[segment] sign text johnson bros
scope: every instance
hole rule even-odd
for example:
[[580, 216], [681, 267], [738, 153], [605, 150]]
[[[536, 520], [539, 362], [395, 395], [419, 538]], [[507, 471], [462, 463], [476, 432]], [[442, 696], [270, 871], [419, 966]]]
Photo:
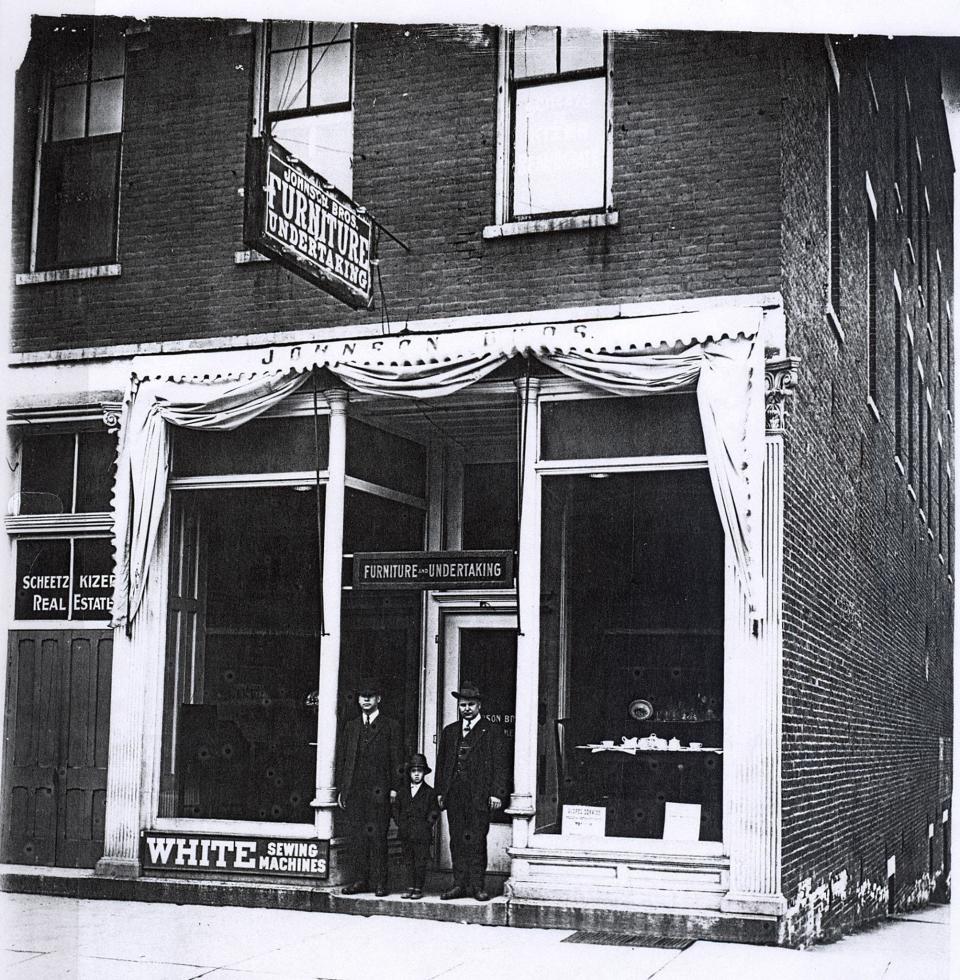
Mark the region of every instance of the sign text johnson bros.
[[267, 136], [252, 142], [247, 185], [246, 243], [355, 308], [369, 308], [372, 303], [372, 261], [375, 251], [374, 223], [362, 208]]

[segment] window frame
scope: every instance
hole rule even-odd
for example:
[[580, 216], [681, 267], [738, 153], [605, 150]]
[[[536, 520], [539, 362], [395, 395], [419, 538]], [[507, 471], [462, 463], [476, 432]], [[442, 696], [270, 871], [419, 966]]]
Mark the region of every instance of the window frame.
[[876, 420], [880, 420], [878, 385], [878, 359], [877, 354], [878, 332], [878, 246], [877, 242], [878, 226], [878, 208], [869, 174], [865, 172], [865, 187], [867, 198], [866, 282], [867, 302], [867, 332], [866, 330], [868, 387], [867, 396], [868, 404]]
[[[524, 79], [519, 85], [514, 81], [512, 65], [515, 29], [501, 28], [499, 32], [498, 73], [498, 97], [494, 216], [495, 224], [484, 229], [484, 238], [492, 238], [528, 232], [611, 226], [618, 223], [619, 217], [613, 206], [613, 87], [614, 32], [603, 31], [604, 61], [603, 67], [533, 76]], [[605, 84], [603, 204], [596, 208], [575, 209], [516, 216], [513, 209], [513, 191], [515, 112], [516, 90], [589, 78], [604, 78]]]
[[[348, 196], [353, 199], [355, 106], [357, 22], [315, 22], [349, 24], [350, 30], [349, 41], [333, 41], [328, 44], [349, 44], [349, 97], [347, 101], [272, 112], [269, 110], [270, 74], [269, 62], [271, 52], [270, 43], [272, 23], [283, 18], [264, 19], [255, 32], [255, 52], [254, 95], [252, 108], [251, 135], [256, 138], [266, 134], [272, 135], [272, 123], [320, 116], [349, 115], [349, 125], [351, 136], [349, 155], [350, 159], [350, 179], [348, 188], [338, 188]], [[317, 45], [312, 44], [314, 21], [296, 21], [309, 25], [311, 42], [306, 48], [311, 53]], [[299, 159], [303, 159], [300, 154], [288, 148], [290, 153]], [[314, 169], [310, 161], [302, 160], [306, 165]], [[308, 84], [312, 74], [308, 69]], [[324, 178], [329, 179], [329, 174], [321, 174]]]
[[840, 99], [841, 85], [840, 72], [830, 37], [826, 35], [824, 39], [827, 62], [826, 97], [826, 152], [825, 156], [826, 178], [827, 245], [825, 315], [841, 341], [845, 339], [840, 320], [841, 306], [841, 287], [840, 180]]
[[[57, 87], [53, 81], [56, 50], [53, 27], [67, 27], [76, 24], [93, 33], [96, 22], [94, 17], [72, 17], [50, 25], [42, 70], [39, 115], [34, 154], [29, 273], [17, 277], [17, 286], [39, 281], [60, 281], [66, 274], [82, 270], [92, 275], [118, 275], [120, 254], [121, 178], [123, 163], [123, 137], [126, 121], [126, 92], [128, 52], [124, 42], [123, 73], [106, 77], [95, 81], [123, 79], [120, 110], [120, 129], [114, 132], [55, 140], [50, 137], [53, 121], [53, 98]], [[49, 157], [65, 152], [54, 147], [94, 146], [102, 143], [116, 143], [113, 202], [114, 215], [110, 253], [102, 255], [92, 255], [80, 260], [40, 262], [45, 247], [40, 225], [47, 215], [57, 213], [56, 204], [44, 205], [43, 192]], [[84, 131], [88, 131], [91, 87], [94, 80], [91, 76], [93, 46], [92, 39], [87, 45], [87, 69], [83, 83], [85, 90]], [[119, 20], [117, 27], [126, 36], [128, 29], [127, 21]]]
[[[16, 491], [19, 495], [23, 442], [18, 437], [42, 427], [42, 434], [73, 435], [73, 475], [71, 512], [75, 507], [80, 433], [115, 432], [119, 423], [120, 403], [106, 402], [101, 404], [72, 408], [49, 413], [29, 411], [11, 412], [7, 419], [8, 431], [15, 441], [17, 464]], [[47, 514], [17, 514], [4, 517], [4, 526], [13, 546], [12, 567], [15, 571], [20, 540], [66, 540], [70, 542], [70, 579], [72, 591], [75, 556], [75, 542], [80, 539], [113, 539], [114, 517], [112, 510]], [[73, 618], [69, 618], [16, 619], [11, 612], [11, 628], [26, 629], [91, 629], [106, 628], [110, 622], [110, 615], [99, 619]], [[10, 597], [11, 610], [15, 610], [15, 599]], [[15, 579], [10, 582], [16, 588]]]

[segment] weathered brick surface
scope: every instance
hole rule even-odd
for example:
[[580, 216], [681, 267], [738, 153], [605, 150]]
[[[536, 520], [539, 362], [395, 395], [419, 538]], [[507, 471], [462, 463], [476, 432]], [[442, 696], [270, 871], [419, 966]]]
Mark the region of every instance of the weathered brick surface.
[[[791, 909], [789, 935], [794, 942], [837, 933], [886, 913], [887, 857], [896, 856], [894, 907], [902, 910], [927, 898], [930, 888], [927, 824], [935, 823], [934, 864], [939, 869], [942, 851], [941, 812], [946, 802], [938, 789], [940, 739], [951, 734], [953, 586], [938, 555], [938, 521], [925, 522], [894, 461], [894, 269], [898, 272], [928, 378], [938, 355], [926, 332], [926, 311], [917, 300], [917, 266], [906, 260], [904, 218], [897, 213], [894, 189], [895, 88], [906, 73], [911, 91], [913, 124], [924, 158], [923, 178], [932, 204], [934, 240], [944, 263], [943, 289], [952, 296], [952, 175], [939, 95], [939, 65], [934, 47], [868, 40], [837, 45], [841, 79], [841, 341], [826, 321], [825, 94], [829, 78], [822, 38], [784, 49], [783, 174], [783, 288], [790, 353], [803, 359], [785, 447], [783, 839], [784, 891]], [[867, 406], [866, 171], [878, 200], [878, 422]], [[945, 459], [953, 458], [952, 422], [934, 369], [930, 383], [935, 427], [943, 432]], [[872, 74], [880, 110], [873, 106], [866, 70]]]
[[[497, 31], [362, 25], [357, 32], [354, 196], [412, 248], [409, 255], [384, 237], [381, 268], [387, 315], [392, 320], [773, 290], [777, 287], [780, 213], [776, 64], [764, 39], [747, 36], [623, 33], [615, 38], [613, 201], [620, 214], [620, 227], [487, 241], [481, 229], [493, 221], [496, 138]], [[138, 36], [128, 57], [120, 234], [121, 278], [18, 288], [14, 296], [14, 344], [18, 350], [155, 342], [380, 321], [381, 312], [356, 313], [277, 266], [234, 266], [233, 252], [241, 247], [244, 150], [251, 110], [252, 37], [231, 35], [217, 22], [153, 21], [149, 33]], [[16, 272], [27, 269], [30, 201], [26, 194], [17, 200]], [[27, 187], [32, 180], [33, 137], [23, 123], [18, 129], [17, 185]], [[21, 107], [37, 101], [34, 73], [25, 66]]]

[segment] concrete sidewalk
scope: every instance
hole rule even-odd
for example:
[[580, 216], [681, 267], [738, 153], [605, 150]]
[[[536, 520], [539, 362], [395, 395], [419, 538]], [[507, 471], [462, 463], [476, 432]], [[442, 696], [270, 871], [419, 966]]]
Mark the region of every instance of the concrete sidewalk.
[[897, 917], [870, 931], [805, 951], [699, 941], [684, 949], [599, 945], [569, 941], [571, 931], [512, 928], [427, 920], [264, 909], [123, 902], [4, 893], [0, 895], [0, 974], [12, 980], [71, 977], [105, 980], [252, 980], [256, 978], [326, 978], [330, 980], [405, 980], [534, 977], [556, 980], [647, 980], [767, 980], [949, 980], [954, 977], [949, 960], [949, 907], [940, 906]]

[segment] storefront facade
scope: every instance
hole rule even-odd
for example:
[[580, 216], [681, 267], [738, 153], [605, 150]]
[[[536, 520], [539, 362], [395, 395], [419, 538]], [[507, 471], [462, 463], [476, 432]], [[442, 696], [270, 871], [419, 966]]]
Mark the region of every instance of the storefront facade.
[[[248, 883], [266, 905], [294, 884], [334, 908], [345, 872], [336, 769], [338, 730], [355, 709], [359, 678], [374, 673], [404, 745], [436, 763], [438, 733], [457, 711], [449, 692], [472, 679], [510, 743], [512, 794], [490, 830], [491, 873], [502, 921], [807, 944], [948, 892], [953, 606], [952, 176], [936, 43], [817, 37], [566, 29], [50, 18], [39, 20], [19, 77], [14, 193], [14, 288], [5, 545], [17, 587], [7, 591], [1, 859], [14, 865], [90, 868], [102, 890]], [[450, 865], [442, 820], [433, 885]], [[58, 187], [90, 178], [95, 194], [59, 195]]]
[[[783, 324], [777, 305], [765, 298], [752, 304], [639, 318], [626, 325], [600, 320], [316, 345], [323, 355], [289, 370], [257, 371], [306, 357], [301, 347], [136, 359], [124, 409], [117, 486], [118, 541], [127, 540], [128, 563], [119, 562], [115, 646], [104, 852], [99, 874], [140, 875], [146, 834], [190, 839], [227, 834], [331, 844], [328, 883], [339, 878], [335, 760], [337, 723], [350, 716], [357, 679], [371, 671], [384, 680], [385, 709], [401, 722], [405, 747], [435, 759], [437, 731], [456, 714], [447, 692], [472, 677], [487, 691], [484, 711], [503, 725], [513, 750], [513, 791], [504, 820], [491, 827], [491, 870], [504, 876], [511, 901], [538, 911], [545, 903], [620, 904], [777, 916], [783, 907], [777, 884], [778, 676], [774, 560], [758, 547], [777, 511], [775, 489], [765, 485], [778, 435], [764, 434], [760, 347], [774, 343]], [[463, 555], [511, 556], [518, 541], [513, 579], [477, 588], [366, 588], [353, 575], [354, 555], [421, 553], [463, 563]], [[203, 378], [216, 360], [220, 380], [174, 382], [157, 378]]]

